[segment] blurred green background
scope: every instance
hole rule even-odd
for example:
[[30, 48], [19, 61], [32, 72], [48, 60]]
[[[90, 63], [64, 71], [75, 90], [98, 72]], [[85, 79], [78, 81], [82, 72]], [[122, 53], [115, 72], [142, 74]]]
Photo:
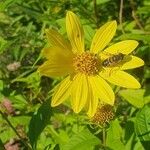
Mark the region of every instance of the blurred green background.
[[[150, 0], [81, 0], [18, 0], [0, 0], [0, 102], [1, 104], [0, 109], [1, 113], [0, 118], [0, 150], [5, 148], [7, 150], [11, 147], [15, 150], [21, 149], [54, 150], [99, 150], [103, 149], [108, 150], [150, 150], [150, 86]], [[118, 87], [113, 87], [116, 94], [115, 118], [106, 128], [106, 146], [104, 145], [102, 137], [102, 128], [91, 124], [90, 120], [86, 117], [84, 113], [74, 114], [70, 108], [66, 105], [62, 105], [56, 108], [50, 108], [51, 89], [62, 79], [52, 79], [45, 77], [40, 77], [36, 71], [38, 66], [44, 62], [40, 55], [41, 49], [45, 46], [46, 41], [44, 32], [46, 28], [55, 28], [66, 37], [65, 20], [65, 15], [67, 10], [71, 10], [79, 16], [84, 27], [86, 44], [89, 46], [96, 29], [108, 21], [112, 20], [116, 20], [118, 24], [117, 32], [112, 42], [115, 42], [127, 39], [133, 39], [139, 41], [139, 46], [133, 53], [144, 60], [145, 66], [129, 71], [141, 82], [142, 88], [138, 90], [123, 89]]]

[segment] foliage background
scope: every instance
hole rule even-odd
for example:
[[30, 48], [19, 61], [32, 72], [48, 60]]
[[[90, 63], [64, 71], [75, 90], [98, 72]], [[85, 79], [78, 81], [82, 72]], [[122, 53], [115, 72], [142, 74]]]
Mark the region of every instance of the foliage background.
[[[148, 150], [150, 146], [150, 62], [150, 0], [102, 0], [42, 0], [0, 0], [0, 93], [1, 111], [0, 120], [0, 149], [4, 149], [4, 144], [6, 149], [6, 143], [10, 143], [12, 139], [15, 141], [10, 144], [10, 148], [19, 143], [21, 149], [53, 150], [80, 150], [89, 149], [87, 150], [101, 149], [116, 150], [116, 145], [118, 150]], [[146, 66], [129, 71], [140, 81], [142, 88], [138, 90], [125, 89], [117, 87], [113, 87], [116, 94], [115, 118], [106, 129], [106, 147], [104, 147], [104, 139], [102, 139], [102, 128], [93, 126], [84, 113], [74, 114], [70, 108], [66, 105], [62, 105], [56, 108], [50, 108], [51, 89], [62, 79], [52, 79], [44, 77], [40, 77], [36, 71], [37, 67], [43, 62], [40, 53], [46, 42], [44, 31], [47, 28], [55, 28], [66, 37], [65, 20], [65, 16], [66, 10], [71, 10], [79, 16], [84, 26], [85, 32], [86, 44], [89, 45], [92, 37], [96, 29], [109, 20], [117, 20], [118, 24], [118, 28], [117, 33], [112, 42], [128, 39], [134, 39], [139, 41], [139, 45], [134, 54], [145, 61]], [[2, 107], [4, 101], [8, 101], [7, 108]]]

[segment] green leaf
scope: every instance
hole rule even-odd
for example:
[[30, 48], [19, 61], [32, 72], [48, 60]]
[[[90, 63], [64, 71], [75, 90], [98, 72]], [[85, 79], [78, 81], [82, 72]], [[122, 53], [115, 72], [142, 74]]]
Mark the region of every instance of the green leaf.
[[2, 2], [0, 2], [0, 11], [4, 11], [6, 7], [7, 8], [11, 3], [13, 3], [14, 0], [6, 0]]
[[[85, 38], [87, 43], [88, 44], [90, 44], [94, 36], [95, 32], [95, 30], [89, 25], [84, 25]], [[91, 47], [90, 46], [90, 45], [87, 46]]]
[[[3, 143], [5, 143], [10, 140], [10, 138], [12, 138], [16, 136], [15, 132], [12, 129], [6, 126], [3, 126], [3, 127], [1, 126], [1, 128], [0, 128], [0, 136]], [[2, 123], [4, 124], [2, 121], [4, 121], [3, 119], [2, 121], [0, 120], [1, 121], [1, 125]], [[7, 123], [5, 122], [5, 123]], [[0, 150], [1, 150], [1, 149]]]
[[41, 14], [40, 12], [30, 8], [29, 6], [22, 5], [18, 5], [18, 8], [22, 10], [25, 14], [30, 15], [30, 17], [37, 19], [38, 17], [39, 21], [42, 16], [42, 12]]
[[42, 105], [34, 115], [33, 115], [31, 120], [29, 124], [29, 130], [28, 135], [30, 140], [31, 146], [32, 144], [33, 149], [36, 149], [37, 142], [38, 138], [39, 137], [41, 133], [48, 124], [52, 115], [52, 111], [50, 105], [50, 101], [47, 101], [42, 104]]
[[12, 94], [8, 97], [13, 103], [13, 107], [19, 110], [22, 110], [26, 108], [27, 106], [27, 101], [24, 96], [20, 94], [16, 95], [14, 94], [16, 93], [10, 93]]
[[[7, 119], [9, 119], [13, 125], [14, 126], [16, 127], [17, 125], [21, 125], [25, 126], [28, 125], [31, 118], [32, 117], [26, 116], [20, 115], [22, 116], [18, 116], [12, 117], [11, 116]], [[21, 123], [20, 121], [21, 119]]]
[[4, 87], [3, 82], [3, 80], [0, 80], [0, 91], [2, 91]]
[[65, 18], [60, 18], [62, 19], [58, 19], [57, 18], [56, 23], [60, 26], [59, 33], [65, 34], [63, 33], [66, 33], [65, 22]]
[[[130, 140], [129, 138], [126, 144], [125, 147], [126, 150], [144, 150], [144, 148], [141, 143], [140, 141], [135, 134], [131, 134], [133, 135], [130, 137]], [[128, 127], [128, 131], [130, 128], [131, 127]], [[133, 145], [133, 143], [134, 143], [134, 144]]]
[[111, 0], [97, 0], [97, 5], [99, 5], [109, 2]]
[[5, 150], [4, 146], [0, 138], [0, 150]]
[[150, 141], [150, 105], [145, 105], [137, 114], [136, 116], [135, 125], [136, 132], [141, 141]]
[[[10, 18], [6, 13], [0, 12], [0, 23], [9, 24], [10, 24], [11, 20], [11, 16]], [[1, 36], [0, 38], [2, 38]]]
[[130, 39], [135, 40], [140, 40], [144, 42], [145, 43], [150, 43], [150, 36], [148, 35], [141, 34], [137, 34], [127, 33], [129, 34], [122, 35], [117, 39], [122, 40]]
[[143, 14], [141, 15], [146, 14], [150, 14], [150, 11], [149, 6], [146, 6], [138, 8], [137, 13], [139, 14]]
[[28, 88], [38, 88], [40, 84], [40, 77], [39, 73], [35, 71], [36, 72], [34, 72], [30, 74], [26, 77], [22, 77], [22, 76], [17, 78], [12, 81], [13, 82], [24, 82], [28, 84]]
[[[124, 139], [126, 143], [129, 142], [134, 133], [134, 125], [133, 121], [128, 121], [127, 123], [126, 121], [125, 132]], [[130, 131], [129, 129], [130, 127]]]
[[129, 31], [133, 30], [136, 25], [135, 21], [131, 21], [133, 22], [126, 22], [125, 25], [124, 30]]
[[146, 105], [137, 113], [135, 123], [134, 127], [135, 125], [135, 130], [137, 135], [142, 143], [145, 149], [149, 149], [150, 145], [150, 105]]
[[62, 149], [63, 150], [94, 150], [94, 147], [99, 144], [100, 144], [100, 140], [93, 135], [89, 130], [86, 129], [82, 131], [70, 138], [69, 142], [67, 144], [66, 143]]
[[122, 134], [123, 132], [121, 126], [119, 124], [118, 120], [114, 120], [111, 124], [111, 125], [107, 133], [106, 144], [110, 149], [115, 150], [116, 150], [116, 144], [117, 146], [117, 150], [125, 150], [125, 147], [121, 140], [122, 138]]
[[[47, 136], [47, 134], [45, 134], [45, 132], [42, 132], [37, 143], [37, 145], [36, 150], [54, 150], [55, 144], [56, 146], [54, 139], [53, 141], [51, 136]], [[46, 133], [50, 134], [49, 133], [49, 132], [47, 128], [46, 127]]]
[[122, 97], [131, 104], [138, 108], [142, 108], [144, 105], [144, 96], [145, 90], [143, 89], [134, 90], [132, 89], [126, 89], [128, 90], [123, 90], [119, 91], [119, 95]]
[[4, 52], [4, 51], [7, 46], [7, 41], [5, 40], [1, 37], [0, 38], [0, 54]]
[[150, 67], [146, 66], [145, 67], [145, 71], [144, 78], [150, 78]]

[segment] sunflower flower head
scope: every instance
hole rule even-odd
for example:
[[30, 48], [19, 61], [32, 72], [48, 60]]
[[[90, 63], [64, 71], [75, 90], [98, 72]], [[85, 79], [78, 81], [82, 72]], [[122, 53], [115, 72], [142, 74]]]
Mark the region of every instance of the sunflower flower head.
[[64, 76], [65, 78], [54, 88], [52, 98], [51, 105], [54, 107], [62, 103], [67, 99], [70, 98], [72, 108], [74, 112], [79, 113], [82, 109], [86, 110], [89, 117], [93, 117], [97, 109], [99, 101], [100, 101], [113, 106], [115, 97], [114, 93], [109, 85], [105, 80], [120, 86], [127, 87], [140, 88], [138, 81], [128, 74], [121, 70], [134, 68], [143, 65], [143, 61], [139, 58], [132, 56], [130, 60], [125, 62], [120, 68], [116, 71], [118, 73], [113, 73], [108, 76], [106, 75], [109, 69], [103, 66], [103, 61], [109, 58], [102, 53], [102, 49], [103, 50], [113, 55], [117, 52], [128, 54], [137, 47], [137, 42], [132, 40], [123, 41], [122, 43], [115, 44], [107, 48], [106, 47], [113, 37], [116, 31], [117, 25], [116, 21], [111, 21], [105, 24], [97, 30], [95, 34], [91, 43], [89, 50], [85, 50], [84, 37], [84, 33], [82, 25], [81, 25], [78, 17], [72, 12], [68, 10], [66, 17], [66, 28], [69, 42], [63, 38], [63, 36], [53, 29], [47, 29], [46, 32], [47, 39], [51, 46], [44, 48], [42, 51], [43, 56], [47, 59], [38, 69], [41, 75], [44, 75], [50, 77], [57, 77]]
[[100, 67], [100, 59], [94, 54], [89, 52], [85, 52], [83, 53], [78, 55], [73, 58], [73, 66], [76, 73], [81, 73], [86, 75], [89, 76], [98, 74]]
[[107, 104], [101, 104], [103, 105], [98, 105], [97, 111], [96, 112], [92, 118], [91, 119], [91, 120], [94, 124], [103, 126], [104, 125], [110, 122], [114, 117], [114, 111], [112, 106]]

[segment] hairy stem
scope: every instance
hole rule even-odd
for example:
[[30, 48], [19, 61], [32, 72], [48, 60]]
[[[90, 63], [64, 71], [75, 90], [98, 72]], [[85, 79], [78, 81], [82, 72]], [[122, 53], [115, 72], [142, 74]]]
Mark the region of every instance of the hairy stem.
[[97, 4], [96, 0], [93, 0], [94, 10], [94, 14], [96, 22], [96, 26], [98, 27], [98, 17]]
[[106, 147], [106, 133], [105, 126], [103, 126], [102, 130], [103, 138], [103, 142], [102, 140], [103, 144], [105, 150]]
[[27, 146], [28, 150], [32, 150], [31, 146], [22, 139], [22, 138], [15, 128], [9, 120], [7, 116], [1, 111], [0, 110], [0, 114], [1, 114], [3, 118], [11, 128], [16, 134], [19, 138], [21, 141], [25, 146], [26, 148]]
[[122, 18], [123, 14], [123, 0], [120, 0], [120, 6], [119, 17], [119, 21], [121, 28], [123, 34], [125, 34], [123, 27], [123, 22]]
[[135, 4], [134, 0], [130, 0], [130, 4], [132, 9], [132, 16], [136, 23], [139, 28], [144, 31], [144, 28], [139, 20], [138, 16], [136, 15], [136, 11]]

